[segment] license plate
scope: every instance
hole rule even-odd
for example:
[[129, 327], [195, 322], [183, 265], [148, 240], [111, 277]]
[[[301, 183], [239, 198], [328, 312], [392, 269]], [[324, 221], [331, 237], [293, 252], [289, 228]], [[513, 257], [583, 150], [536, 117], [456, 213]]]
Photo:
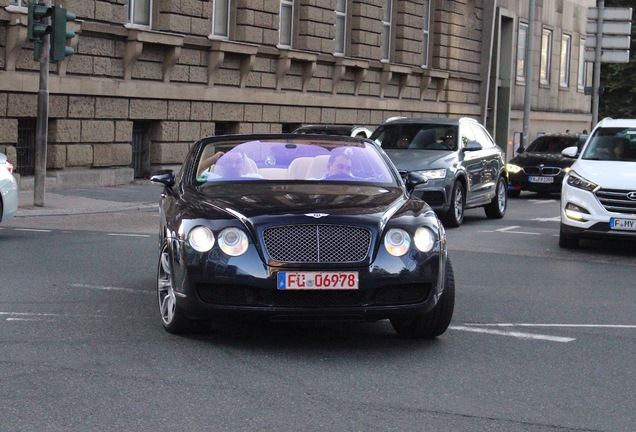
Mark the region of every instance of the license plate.
[[615, 230], [619, 230], [636, 231], [636, 219], [628, 219], [610, 218], [610, 228]]
[[554, 177], [531, 176], [530, 176], [527, 180], [531, 183], [554, 183]]
[[358, 289], [358, 272], [278, 272], [277, 277], [277, 286], [279, 290], [351, 290]]

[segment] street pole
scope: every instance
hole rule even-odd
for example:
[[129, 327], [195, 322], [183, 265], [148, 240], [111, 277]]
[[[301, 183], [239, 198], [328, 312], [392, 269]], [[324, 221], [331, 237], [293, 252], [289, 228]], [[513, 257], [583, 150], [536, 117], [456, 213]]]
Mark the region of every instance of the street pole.
[[[48, 119], [49, 97], [48, 85], [49, 65], [50, 35], [48, 34], [42, 38], [42, 45], [40, 61], [40, 66], [39, 87], [37, 103], [36, 140], [34, 183], [34, 206], [43, 207], [45, 204], [45, 193], [47, 153]], [[44, 0], [44, 3], [47, 8], [51, 6], [51, 0]], [[49, 25], [51, 19], [47, 18]]]
[[598, 123], [599, 109], [600, 87], [601, 64], [602, 50], [603, 22], [604, 18], [604, 0], [598, 0], [597, 5], [598, 14], [597, 19], [596, 43], [593, 79], [593, 93], [592, 97], [593, 101], [592, 114], [592, 128]]
[[533, 86], [532, 81], [532, 66], [534, 39], [533, 35], [534, 31], [535, 7], [535, 0], [530, 0], [529, 3], [528, 26], [526, 38], [526, 47], [524, 63], [525, 71], [524, 107], [523, 127], [521, 147], [527, 148], [528, 144], [529, 127], [532, 98], [532, 90]]

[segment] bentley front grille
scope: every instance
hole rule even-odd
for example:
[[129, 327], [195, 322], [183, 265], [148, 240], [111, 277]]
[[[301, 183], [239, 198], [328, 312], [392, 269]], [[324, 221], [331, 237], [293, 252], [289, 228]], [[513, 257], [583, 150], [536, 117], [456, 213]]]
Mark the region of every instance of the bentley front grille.
[[335, 225], [315, 225], [294, 225], [280, 226], [269, 228], [264, 231], [265, 246], [268, 254], [273, 260], [286, 263], [355, 263], [364, 261], [370, 251], [371, 235], [369, 230], [362, 227]]

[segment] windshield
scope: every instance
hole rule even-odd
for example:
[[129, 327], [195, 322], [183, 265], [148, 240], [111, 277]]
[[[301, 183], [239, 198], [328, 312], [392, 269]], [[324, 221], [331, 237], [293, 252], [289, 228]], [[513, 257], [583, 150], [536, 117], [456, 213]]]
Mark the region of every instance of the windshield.
[[574, 136], [543, 136], [533, 141], [527, 148], [527, 152], [540, 153], [552, 153], [559, 154], [566, 148], [574, 146], [581, 148], [585, 141], [585, 138], [581, 138]]
[[582, 155], [582, 159], [591, 160], [636, 161], [636, 128], [601, 128], [596, 130], [594, 135], [590, 139]]
[[374, 135], [374, 141], [385, 149], [409, 149], [432, 150], [446, 150], [453, 151], [457, 149], [457, 126], [425, 124], [395, 124], [381, 127]]
[[278, 182], [301, 181], [334, 181], [396, 183], [396, 179], [377, 147], [372, 144], [355, 141], [324, 140], [318, 141], [307, 138], [272, 141], [263, 140], [244, 142], [228, 141], [216, 141], [205, 146], [196, 162], [195, 184], [216, 184], [229, 181], [274, 181]]

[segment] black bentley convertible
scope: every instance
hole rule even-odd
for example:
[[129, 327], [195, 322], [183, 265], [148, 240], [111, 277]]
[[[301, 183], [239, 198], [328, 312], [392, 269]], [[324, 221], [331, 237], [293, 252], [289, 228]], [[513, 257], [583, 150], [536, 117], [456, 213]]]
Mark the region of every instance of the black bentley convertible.
[[280, 134], [276, 135], [233, 135], [203, 138], [194, 144], [177, 174], [170, 170], [156, 172], [150, 180], [164, 187], [160, 205], [160, 246], [158, 264], [158, 305], [163, 326], [169, 333], [184, 333], [200, 329], [215, 318], [228, 315], [294, 321], [320, 320], [369, 321], [388, 319], [399, 335], [411, 338], [431, 338], [444, 334], [450, 323], [454, 308], [454, 278], [450, 261], [447, 256], [445, 230], [435, 214], [425, 202], [409, 195], [414, 187], [428, 180], [418, 173], [407, 174], [404, 180], [379, 146], [366, 139], [317, 135]]

